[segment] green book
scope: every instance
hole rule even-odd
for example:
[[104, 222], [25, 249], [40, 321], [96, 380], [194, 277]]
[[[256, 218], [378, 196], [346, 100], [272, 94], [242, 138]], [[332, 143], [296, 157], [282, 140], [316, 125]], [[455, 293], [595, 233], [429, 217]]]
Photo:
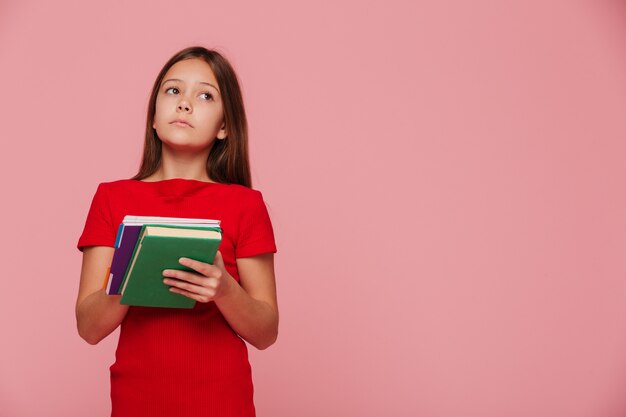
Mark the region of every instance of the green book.
[[144, 225], [141, 231], [121, 285], [121, 304], [140, 306], [182, 308], [194, 308], [195, 300], [169, 291], [169, 286], [164, 284], [162, 272], [166, 269], [191, 270], [178, 262], [179, 258], [184, 257], [212, 264], [216, 253], [221, 242], [221, 228], [212, 228], [154, 225]]

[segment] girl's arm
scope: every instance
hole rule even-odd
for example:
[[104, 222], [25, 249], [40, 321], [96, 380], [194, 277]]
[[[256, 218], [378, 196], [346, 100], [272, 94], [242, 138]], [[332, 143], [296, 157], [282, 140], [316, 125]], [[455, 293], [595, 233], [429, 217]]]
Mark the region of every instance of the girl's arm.
[[111, 247], [100, 246], [84, 247], [79, 290], [76, 305], [76, 315], [78, 332], [80, 336], [90, 344], [96, 344], [112, 332], [123, 320], [128, 310], [128, 305], [119, 305], [120, 295], [109, 296], [102, 287], [107, 269], [111, 262], [114, 251]]
[[245, 258], [240, 258], [236, 260], [240, 278], [240, 284], [226, 271], [219, 250], [212, 265], [181, 257], [180, 263], [193, 269], [199, 273], [186, 272], [179, 270], [164, 270], [165, 283], [172, 286], [171, 291], [179, 293], [200, 302], [214, 301], [223, 315], [235, 332], [258, 349], [264, 349], [272, 345], [276, 341], [278, 332], [278, 312], [274, 269], [273, 254], [266, 254]]

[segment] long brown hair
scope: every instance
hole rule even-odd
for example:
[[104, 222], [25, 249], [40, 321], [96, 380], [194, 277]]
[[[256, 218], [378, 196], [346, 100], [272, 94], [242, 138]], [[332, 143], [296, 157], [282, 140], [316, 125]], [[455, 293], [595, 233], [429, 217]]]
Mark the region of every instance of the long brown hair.
[[236, 74], [228, 61], [217, 51], [196, 46], [183, 49], [170, 58], [159, 73], [155, 81], [149, 100], [147, 115], [144, 147], [142, 160], [138, 173], [131, 179], [140, 180], [153, 174], [160, 166], [162, 154], [162, 143], [153, 127], [157, 96], [163, 79], [168, 70], [179, 61], [195, 58], [204, 60], [211, 68], [217, 80], [222, 99], [225, 125], [227, 134], [226, 139], [214, 141], [207, 160], [207, 173], [210, 179], [217, 182], [231, 184], [239, 184], [251, 188], [250, 166], [248, 152], [248, 134], [247, 123], [240, 86]]

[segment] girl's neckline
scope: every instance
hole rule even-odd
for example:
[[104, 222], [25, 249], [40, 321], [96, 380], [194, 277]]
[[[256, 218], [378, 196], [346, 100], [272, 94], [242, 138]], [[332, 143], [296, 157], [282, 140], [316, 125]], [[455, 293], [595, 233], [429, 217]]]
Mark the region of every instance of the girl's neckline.
[[152, 181], [148, 181], [131, 179], [131, 181], [133, 181], [148, 184], [155, 184], [171, 182], [188, 182], [206, 184], [221, 184], [216, 182], [210, 181], [205, 181], [193, 179], [179, 178], [170, 178], [172, 179], [167, 179]]

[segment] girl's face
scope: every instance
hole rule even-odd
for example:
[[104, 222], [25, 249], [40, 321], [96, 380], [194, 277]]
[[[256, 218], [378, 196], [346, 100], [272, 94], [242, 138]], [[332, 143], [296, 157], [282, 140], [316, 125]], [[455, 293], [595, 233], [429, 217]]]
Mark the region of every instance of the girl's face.
[[162, 82], [157, 96], [153, 127], [164, 144], [176, 149], [196, 151], [210, 149], [215, 139], [224, 139], [227, 134], [224, 124], [223, 106], [217, 81], [210, 66], [204, 61], [200, 59], [186, 59], [178, 62], [171, 67], [165, 75]]

